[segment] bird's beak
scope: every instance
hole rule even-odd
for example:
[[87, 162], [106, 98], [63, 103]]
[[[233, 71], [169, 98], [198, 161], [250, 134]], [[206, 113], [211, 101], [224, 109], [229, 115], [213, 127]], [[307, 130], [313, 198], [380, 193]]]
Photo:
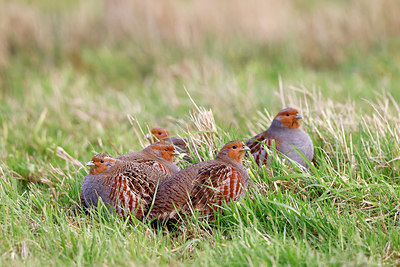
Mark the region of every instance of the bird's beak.
[[303, 119], [303, 116], [299, 113], [297, 113], [295, 117], [297, 119]]
[[242, 151], [246, 151], [244, 152], [251, 151], [249, 147], [248, 146], [244, 146], [241, 150]]
[[84, 165], [89, 166], [95, 166], [94, 162], [92, 161], [94, 160], [88, 162]]
[[178, 150], [175, 149], [172, 154], [174, 156], [176, 156], [180, 154], [178, 151]]
[[146, 134], [145, 137], [146, 139], [151, 140], [152, 139], [150, 134]]

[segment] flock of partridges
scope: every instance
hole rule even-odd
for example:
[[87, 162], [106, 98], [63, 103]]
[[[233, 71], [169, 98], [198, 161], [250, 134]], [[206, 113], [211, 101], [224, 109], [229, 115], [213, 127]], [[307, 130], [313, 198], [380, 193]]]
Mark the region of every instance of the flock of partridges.
[[273, 146], [293, 164], [298, 164], [306, 168], [313, 158], [314, 147], [309, 135], [300, 128], [302, 116], [296, 109], [287, 108], [278, 113], [267, 130], [249, 139], [245, 144], [239, 141], [231, 141], [222, 148], [213, 160], [193, 164], [181, 170], [174, 162], [174, 156], [183, 152], [188, 155], [183, 158], [190, 162], [190, 153], [197, 144], [181, 138], [171, 136], [170, 132], [162, 128], [152, 128], [151, 133], [158, 140], [141, 151], [128, 153], [115, 158], [105, 154], [96, 154], [87, 165], [91, 167], [90, 173], [85, 177], [82, 183], [81, 202], [82, 209], [86, 211], [93, 207], [97, 207], [101, 200], [110, 212], [114, 212], [123, 217], [134, 216], [141, 220], [162, 219], [160, 220], [177, 219], [183, 213], [188, 215], [196, 213], [205, 217], [212, 214], [225, 202], [237, 201], [244, 196], [244, 190], [248, 187], [249, 177], [246, 169], [241, 163], [248, 150], [252, 154], [258, 165], [268, 165], [270, 161], [268, 150]]

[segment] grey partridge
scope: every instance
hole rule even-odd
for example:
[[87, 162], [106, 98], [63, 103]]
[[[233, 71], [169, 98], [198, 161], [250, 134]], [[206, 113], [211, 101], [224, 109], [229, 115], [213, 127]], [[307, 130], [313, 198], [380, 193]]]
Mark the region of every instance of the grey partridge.
[[300, 120], [304, 118], [295, 108], [287, 108], [280, 111], [275, 117], [267, 130], [251, 138], [245, 143], [251, 150], [253, 156], [258, 165], [268, 165], [270, 161], [265, 147], [271, 149], [274, 141], [277, 150], [299, 164], [307, 168], [309, 167], [305, 160], [300, 156], [299, 151], [311, 162], [313, 158], [314, 151], [314, 147], [311, 139], [307, 132], [306, 132], [300, 128], [301, 124]]
[[210, 215], [221, 205], [223, 200], [227, 202], [236, 201], [240, 199], [244, 194], [244, 189], [247, 188], [249, 177], [246, 169], [242, 164], [242, 160], [249, 148], [239, 141], [231, 141], [224, 146], [213, 160], [198, 163], [185, 168], [161, 183], [157, 192], [153, 208], [150, 213], [150, 218], [171, 219], [176, 219], [177, 211], [181, 211], [188, 213], [198, 211], [200, 215]]
[[126, 217], [131, 213], [141, 220], [146, 215], [153, 198], [153, 195], [160, 180], [166, 179], [166, 175], [157, 168], [150, 166], [145, 163], [138, 163], [125, 161], [117, 159], [105, 154], [96, 154], [87, 165], [92, 167], [89, 174], [85, 177], [82, 183], [81, 200], [81, 206], [86, 210], [92, 207], [96, 207], [100, 198], [111, 213], [113, 210], [122, 217]]
[[164, 173], [167, 175], [171, 175], [179, 171], [178, 166], [174, 162], [174, 156], [178, 154], [173, 145], [165, 141], [159, 141], [152, 144], [140, 151], [134, 152], [130, 152], [117, 157], [117, 159], [139, 163], [143, 163], [160, 169]]

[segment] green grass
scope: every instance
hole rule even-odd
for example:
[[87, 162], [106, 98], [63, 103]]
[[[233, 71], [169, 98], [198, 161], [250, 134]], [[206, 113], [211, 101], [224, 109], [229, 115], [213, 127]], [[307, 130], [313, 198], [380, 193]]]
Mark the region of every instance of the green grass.
[[[17, 53], [11, 53], [7, 65], [0, 70], [0, 265], [200, 265], [204, 266], [225, 265], [348, 265], [353, 266], [398, 265], [400, 253], [400, 163], [400, 111], [398, 106], [400, 99], [399, 38], [389, 38], [367, 48], [349, 47], [343, 60], [318, 67], [308, 62], [291, 43], [264, 45], [240, 38], [224, 40], [210, 38], [202, 47], [184, 47], [160, 42], [148, 48], [143, 40], [99, 45], [81, 45], [72, 56], [56, 45], [48, 51], [32, 48], [28, 51], [17, 47]], [[269, 167], [258, 168], [251, 160], [244, 162], [252, 179], [243, 202], [230, 204], [210, 222], [194, 217], [179, 223], [173, 231], [161, 226], [155, 229], [147, 223], [136, 221], [131, 223], [101, 211], [87, 215], [73, 215], [72, 210], [79, 198], [81, 181], [86, 174], [80, 163], [86, 162], [97, 152], [115, 154], [141, 149], [142, 132], [137, 136], [131, 128], [163, 126], [178, 134], [187, 134], [199, 141], [206, 143], [200, 150], [201, 160], [211, 159], [222, 145], [232, 139], [245, 140], [268, 127], [272, 116], [282, 108], [289, 105], [298, 107], [305, 115], [303, 128], [310, 133], [315, 145], [315, 166], [306, 172], [288, 167], [275, 159]], [[42, 1], [43, 8], [50, 12], [53, 8], [48, 1]], [[218, 131], [209, 134], [197, 133], [214, 128]], [[188, 93], [197, 105], [205, 109], [196, 109]], [[205, 111], [212, 110], [212, 116]]]

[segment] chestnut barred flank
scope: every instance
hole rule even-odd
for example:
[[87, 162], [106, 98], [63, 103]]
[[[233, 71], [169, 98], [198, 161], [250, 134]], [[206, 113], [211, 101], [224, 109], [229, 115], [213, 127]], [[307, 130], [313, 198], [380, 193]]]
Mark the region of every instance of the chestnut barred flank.
[[104, 154], [98, 154], [87, 164], [93, 167], [90, 172], [84, 179], [82, 183], [81, 204], [85, 209], [96, 207], [100, 198], [109, 211], [114, 211], [120, 216], [124, 218], [131, 213], [139, 219], [143, 219], [147, 213], [153, 198], [157, 185], [162, 181], [166, 179], [169, 172], [168, 168], [156, 161], [143, 159], [133, 162], [113, 158]]
[[249, 177], [246, 170], [242, 164], [243, 157], [250, 149], [241, 142], [237, 141], [232, 141], [225, 145], [217, 155], [214, 160], [202, 162], [189, 166], [170, 177], [160, 186], [155, 199], [154, 206], [150, 213], [150, 218], [172, 219], [176, 219], [178, 215], [177, 211], [187, 213], [199, 212], [200, 215], [211, 215], [224, 201], [228, 203], [232, 201], [236, 201], [243, 197], [245, 188], [247, 188]]

